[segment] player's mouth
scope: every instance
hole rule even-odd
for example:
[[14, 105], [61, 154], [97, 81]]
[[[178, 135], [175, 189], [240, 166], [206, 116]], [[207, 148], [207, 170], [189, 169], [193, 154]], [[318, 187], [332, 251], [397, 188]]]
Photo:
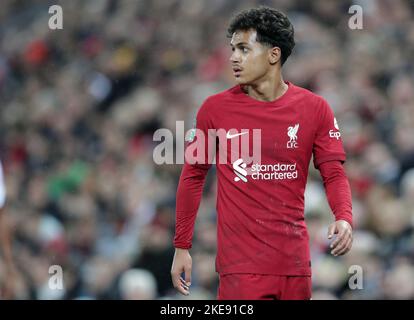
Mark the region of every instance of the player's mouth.
[[242, 68], [237, 66], [233, 66], [232, 69], [233, 69], [233, 73], [236, 78], [239, 77], [240, 77], [241, 73], [243, 69]]

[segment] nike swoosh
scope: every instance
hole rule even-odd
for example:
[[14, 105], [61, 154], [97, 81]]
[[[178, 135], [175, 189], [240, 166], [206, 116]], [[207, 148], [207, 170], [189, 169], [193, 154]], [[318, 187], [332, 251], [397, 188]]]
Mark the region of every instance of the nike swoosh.
[[249, 132], [245, 132], [234, 134], [230, 134], [230, 132], [227, 132], [226, 137], [227, 139], [231, 139], [235, 137], [243, 135], [248, 133]]

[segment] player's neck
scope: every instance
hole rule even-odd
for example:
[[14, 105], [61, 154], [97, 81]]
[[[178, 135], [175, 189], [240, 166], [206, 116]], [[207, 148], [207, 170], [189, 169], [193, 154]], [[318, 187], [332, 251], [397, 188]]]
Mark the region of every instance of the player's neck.
[[274, 76], [259, 82], [259, 83], [251, 85], [247, 85], [244, 89], [247, 94], [251, 97], [257, 100], [262, 101], [268, 102], [273, 101], [277, 99], [283, 95], [288, 89], [288, 85], [284, 82], [281, 74], [279, 74]]

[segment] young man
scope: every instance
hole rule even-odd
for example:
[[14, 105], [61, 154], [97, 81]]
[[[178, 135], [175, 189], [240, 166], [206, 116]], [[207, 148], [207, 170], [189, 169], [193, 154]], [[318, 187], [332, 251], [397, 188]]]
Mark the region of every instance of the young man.
[[[203, 136], [211, 136], [211, 129], [224, 129], [226, 133], [227, 158], [234, 159], [226, 163], [217, 162], [217, 231], [218, 241], [216, 269], [219, 274], [218, 299], [311, 299], [311, 265], [309, 249], [309, 239], [304, 219], [304, 194], [309, 165], [312, 155], [314, 164], [321, 174], [329, 203], [336, 220], [328, 229], [328, 239], [338, 234], [331, 244], [333, 256], [339, 256], [348, 252], [352, 244], [352, 209], [350, 189], [343, 166], [345, 156], [338, 126], [331, 109], [324, 99], [283, 79], [280, 70], [294, 47], [294, 30], [286, 15], [274, 9], [263, 7], [242, 12], [233, 19], [228, 30], [233, 52], [230, 59], [237, 85], [228, 90], [208, 98], [197, 113], [195, 139], [191, 139], [186, 148], [207, 144], [205, 152], [210, 152], [211, 145], [202, 141]], [[171, 273], [174, 286], [181, 294], [189, 295], [192, 262], [189, 250], [192, 244], [193, 229], [206, 175], [211, 163], [186, 161], [182, 171], [177, 192], [176, 215], [175, 253]], [[260, 164], [250, 160], [247, 155], [236, 151], [236, 161], [231, 146], [234, 139], [246, 139], [250, 142], [258, 142], [250, 137], [255, 129], [260, 129]], [[219, 152], [226, 148], [215, 145]]]

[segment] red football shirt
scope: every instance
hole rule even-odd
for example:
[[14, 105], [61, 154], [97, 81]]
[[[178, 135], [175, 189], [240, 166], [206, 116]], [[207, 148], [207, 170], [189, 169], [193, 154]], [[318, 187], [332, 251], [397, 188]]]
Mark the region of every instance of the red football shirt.
[[[245, 273], [291, 275], [311, 275], [309, 244], [309, 238], [304, 218], [304, 194], [309, 165], [313, 154], [316, 169], [323, 162], [337, 160], [345, 162], [345, 155], [338, 126], [331, 109], [323, 98], [307, 90], [286, 81], [288, 89], [283, 96], [271, 102], [265, 102], [254, 99], [243, 92], [240, 86], [236, 86], [219, 94], [211, 96], [204, 102], [197, 115], [196, 126], [198, 130], [187, 146], [193, 148], [202, 142], [201, 132], [214, 143], [209, 144], [204, 140], [204, 160], [208, 159], [208, 153], [213, 149], [218, 152], [216, 161], [217, 173], [217, 248], [216, 269], [220, 274], [233, 273]], [[207, 171], [211, 165], [199, 160], [191, 165], [188, 160], [184, 165], [177, 192], [175, 248], [191, 248], [194, 224], [202, 193], [202, 189]], [[348, 212], [336, 214], [336, 220], [343, 219], [352, 222]], [[259, 140], [259, 157], [253, 157], [255, 148]], [[220, 130], [225, 133], [218, 138], [212, 129]], [[219, 153], [227, 162], [222, 164], [219, 160]], [[246, 151], [240, 146], [243, 142], [248, 144]], [[239, 147], [234, 147], [235, 141], [239, 141]]]

